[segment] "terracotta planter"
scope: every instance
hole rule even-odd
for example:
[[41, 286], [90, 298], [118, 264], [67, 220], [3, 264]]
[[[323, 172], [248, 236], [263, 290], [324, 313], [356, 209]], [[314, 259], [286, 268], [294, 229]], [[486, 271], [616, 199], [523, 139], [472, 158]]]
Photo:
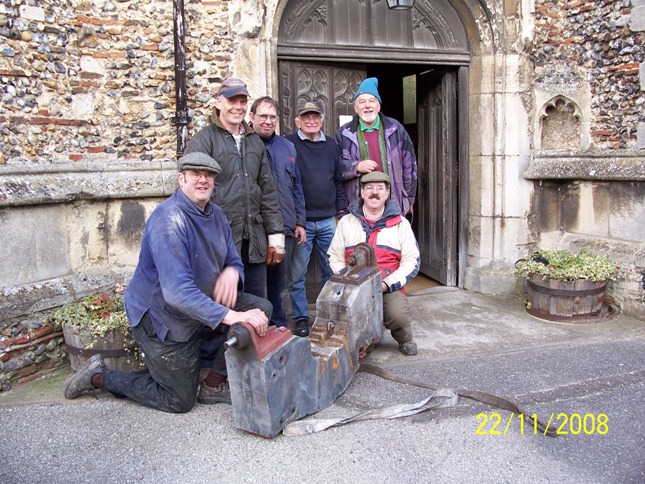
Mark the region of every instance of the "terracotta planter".
[[591, 281], [587, 280], [561, 281], [550, 279], [543, 279], [540, 275], [531, 274], [527, 279], [528, 298], [529, 304], [526, 311], [537, 317], [553, 321], [572, 322], [586, 322], [590, 319], [601, 314], [607, 281]]
[[136, 359], [134, 351], [137, 347], [131, 338], [126, 338], [124, 332], [120, 330], [109, 331], [104, 337], [94, 337], [89, 330], [70, 324], [63, 324], [62, 326], [65, 343], [67, 348], [71, 366], [74, 371], [78, 371], [91, 356], [98, 353], [103, 354], [107, 369], [134, 372], [144, 371], [146, 367], [142, 360]]

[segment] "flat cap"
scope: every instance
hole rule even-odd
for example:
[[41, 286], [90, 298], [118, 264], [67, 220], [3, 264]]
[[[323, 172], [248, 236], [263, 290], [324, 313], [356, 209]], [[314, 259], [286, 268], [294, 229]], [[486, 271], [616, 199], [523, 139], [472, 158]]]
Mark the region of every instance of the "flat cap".
[[362, 176], [360, 180], [361, 186], [367, 183], [383, 182], [390, 186], [390, 179], [388, 175], [382, 172], [378, 171], [373, 171]]
[[217, 175], [221, 172], [221, 168], [218, 162], [205, 153], [199, 152], [193, 152], [180, 157], [177, 162], [179, 172], [189, 169], [194, 170], [203, 170], [212, 172]]

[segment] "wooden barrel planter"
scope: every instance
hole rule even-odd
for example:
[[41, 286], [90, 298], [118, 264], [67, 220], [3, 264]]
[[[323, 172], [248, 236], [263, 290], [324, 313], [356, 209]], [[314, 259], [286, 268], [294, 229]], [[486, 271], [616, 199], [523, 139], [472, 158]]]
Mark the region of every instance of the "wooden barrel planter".
[[531, 274], [527, 279], [528, 300], [527, 313], [542, 319], [561, 322], [592, 322], [594, 317], [599, 317], [603, 308], [604, 297], [607, 281], [593, 281], [587, 280], [563, 281], [551, 279], [543, 279], [540, 275]]
[[95, 337], [89, 330], [70, 324], [63, 324], [62, 328], [71, 366], [73, 371], [78, 371], [92, 355], [99, 353], [103, 355], [107, 369], [134, 372], [140, 372], [146, 369], [144, 362], [135, 356], [136, 344], [132, 342], [132, 338], [127, 338], [122, 330], [112, 330], [102, 337]]

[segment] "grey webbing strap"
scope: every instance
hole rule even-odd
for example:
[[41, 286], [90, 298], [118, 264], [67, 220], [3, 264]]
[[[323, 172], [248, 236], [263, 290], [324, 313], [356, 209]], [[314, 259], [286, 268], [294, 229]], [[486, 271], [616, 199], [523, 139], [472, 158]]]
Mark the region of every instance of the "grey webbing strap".
[[419, 413], [429, 409], [456, 406], [458, 399], [458, 395], [454, 390], [442, 388], [436, 390], [427, 398], [419, 402], [408, 404], [398, 404], [371, 410], [364, 411], [350, 417], [333, 419], [318, 419], [300, 420], [289, 423], [283, 429], [283, 435], [290, 436], [309, 435], [330, 428], [344, 425], [354, 421], [401, 418]]
[[[525, 412], [515, 403], [505, 398], [490, 394], [485, 392], [462, 389], [454, 390], [458, 395], [518, 414], [523, 414], [528, 421], [533, 422], [531, 414]], [[361, 363], [359, 370], [364, 372], [373, 374], [389, 380], [429, 389], [436, 389], [436, 386], [416, 381], [403, 378], [393, 373], [371, 364]], [[542, 434], [551, 437], [557, 437], [557, 431], [553, 426], [548, 427], [538, 420], [534, 423]]]

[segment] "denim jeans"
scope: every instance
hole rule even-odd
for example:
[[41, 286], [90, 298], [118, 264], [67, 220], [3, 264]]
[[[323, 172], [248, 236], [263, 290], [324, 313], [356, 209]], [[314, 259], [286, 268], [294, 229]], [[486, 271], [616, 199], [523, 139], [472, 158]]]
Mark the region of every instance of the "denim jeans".
[[332, 274], [328, 259], [327, 251], [330, 246], [336, 227], [336, 217], [329, 218], [316, 221], [306, 221], [306, 243], [301, 245], [295, 245], [289, 268], [288, 283], [292, 306], [292, 319], [295, 321], [303, 319], [309, 320], [305, 285], [307, 269], [312, 251], [315, 250], [322, 273], [322, 281], [323, 285], [329, 280]]
[[294, 237], [285, 236], [285, 256], [281, 262], [277, 265], [267, 266], [267, 286], [268, 300], [273, 304], [273, 315], [271, 319], [271, 324], [280, 327], [287, 327], [287, 317], [285, 305], [285, 298], [287, 297], [288, 271], [295, 242]]
[[[195, 404], [199, 382], [199, 376], [201, 367], [212, 368], [218, 373], [225, 374], [226, 370], [223, 345], [230, 327], [221, 323], [214, 329], [206, 326], [185, 342], [161, 341], [154, 329], [147, 312], [138, 325], [131, 329], [144, 357], [147, 369], [145, 373], [135, 373], [106, 370], [104, 374], [104, 389], [119, 397], [127, 397], [144, 405], [167, 412], [176, 413], [188, 412]], [[258, 307], [271, 318], [271, 306], [268, 301], [249, 294], [239, 292], [234, 310], [242, 312]]]

